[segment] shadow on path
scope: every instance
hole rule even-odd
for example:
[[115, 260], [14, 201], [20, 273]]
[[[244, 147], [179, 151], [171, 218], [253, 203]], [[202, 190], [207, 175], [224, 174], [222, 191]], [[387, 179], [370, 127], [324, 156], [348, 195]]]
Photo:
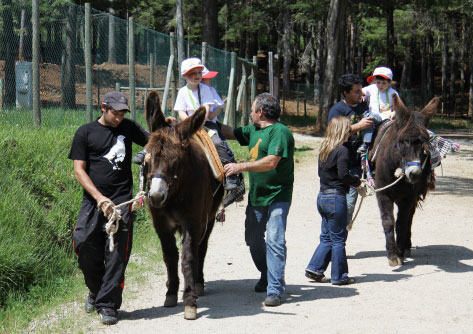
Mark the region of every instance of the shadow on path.
[[[294, 313], [284, 312], [284, 305], [275, 308], [265, 307], [263, 304], [266, 294], [254, 292], [253, 288], [257, 280], [243, 279], [245, 280], [220, 280], [207, 282], [205, 287], [206, 295], [198, 299], [198, 318], [206, 317], [216, 319], [256, 315], [262, 313], [276, 313], [282, 315], [294, 315]], [[288, 285], [286, 291], [286, 297], [283, 304], [300, 303], [321, 299], [345, 298], [358, 295], [355, 286], [347, 287], [338, 287], [327, 284], [309, 283], [306, 285]], [[177, 306], [172, 308], [166, 308], [162, 306], [157, 306], [149, 308], [136, 310], [130, 312], [124, 311], [120, 311], [120, 319], [125, 320], [156, 319], [182, 313], [184, 309], [182, 301]], [[182, 299], [182, 290], [179, 296]], [[164, 302], [164, 300], [157, 302]]]
[[[411, 258], [398, 268], [393, 271], [400, 272], [416, 267], [414, 266], [430, 265], [437, 266], [440, 270], [451, 273], [458, 273], [473, 272], [473, 266], [462, 263], [461, 260], [473, 260], [473, 251], [470, 249], [462, 246], [452, 245], [428, 245], [430, 246], [415, 247], [411, 249]], [[355, 259], [360, 259], [376, 257], [386, 257], [386, 251], [369, 251], [367, 252], [359, 252], [348, 258]]]

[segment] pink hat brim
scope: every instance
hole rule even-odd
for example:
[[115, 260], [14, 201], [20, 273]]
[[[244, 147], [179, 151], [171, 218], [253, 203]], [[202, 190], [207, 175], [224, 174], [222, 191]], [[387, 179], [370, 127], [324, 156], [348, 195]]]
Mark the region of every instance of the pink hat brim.
[[209, 72], [201, 77], [204, 79], [211, 79], [218, 75], [219, 72], [215, 71], [209, 71]]

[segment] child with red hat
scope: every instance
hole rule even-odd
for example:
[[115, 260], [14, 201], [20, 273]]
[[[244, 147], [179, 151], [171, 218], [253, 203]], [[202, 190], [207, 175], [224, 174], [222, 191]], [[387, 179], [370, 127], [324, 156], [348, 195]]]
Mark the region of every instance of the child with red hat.
[[375, 122], [374, 126], [368, 129], [362, 131], [363, 139], [363, 143], [357, 150], [358, 153], [365, 154], [372, 142], [373, 138], [373, 134], [376, 126], [386, 119], [391, 119], [394, 114], [391, 107], [392, 105], [392, 98], [393, 94], [399, 94], [396, 90], [391, 87], [391, 84], [393, 76], [392, 70], [387, 67], [376, 67], [372, 75], [367, 78], [367, 81], [370, 85], [362, 89], [365, 101], [369, 104], [369, 110], [364, 115], [364, 117], [373, 117]]

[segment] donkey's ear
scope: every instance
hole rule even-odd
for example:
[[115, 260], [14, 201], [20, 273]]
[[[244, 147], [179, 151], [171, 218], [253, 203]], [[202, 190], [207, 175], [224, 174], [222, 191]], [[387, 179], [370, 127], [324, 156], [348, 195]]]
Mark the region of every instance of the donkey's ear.
[[440, 97], [435, 97], [419, 112], [423, 115], [425, 126], [427, 127], [429, 123], [431, 118], [437, 112], [439, 101], [440, 103]]
[[393, 109], [396, 113], [396, 118], [398, 118], [402, 120], [407, 119], [410, 117], [410, 114], [406, 107], [398, 95], [399, 94], [394, 94], [392, 95], [393, 105]]
[[186, 141], [201, 128], [204, 123], [206, 116], [206, 108], [202, 106], [197, 109], [193, 115], [187, 118], [179, 124], [179, 129], [182, 141], [184, 142]]
[[159, 96], [157, 91], [151, 91], [148, 96], [146, 100], [145, 114], [145, 118], [150, 132], [153, 132], [162, 127], [167, 125], [166, 121], [161, 109]]

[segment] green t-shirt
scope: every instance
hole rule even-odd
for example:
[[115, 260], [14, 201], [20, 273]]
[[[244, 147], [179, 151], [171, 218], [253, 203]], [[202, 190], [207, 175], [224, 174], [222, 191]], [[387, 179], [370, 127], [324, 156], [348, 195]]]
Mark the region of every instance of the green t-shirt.
[[284, 125], [279, 122], [264, 128], [258, 128], [252, 125], [234, 129], [234, 134], [241, 145], [249, 148], [250, 161], [259, 160], [269, 155], [281, 156], [281, 159], [275, 169], [263, 172], [249, 172], [249, 203], [253, 206], [268, 206], [275, 202], [291, 202], [294, 179], [294, 139], [290, 130]]

